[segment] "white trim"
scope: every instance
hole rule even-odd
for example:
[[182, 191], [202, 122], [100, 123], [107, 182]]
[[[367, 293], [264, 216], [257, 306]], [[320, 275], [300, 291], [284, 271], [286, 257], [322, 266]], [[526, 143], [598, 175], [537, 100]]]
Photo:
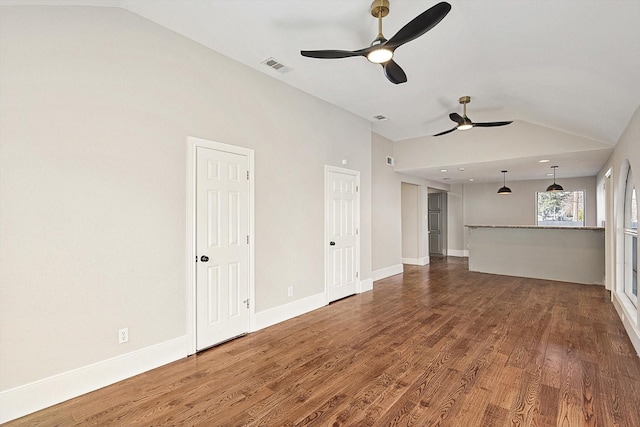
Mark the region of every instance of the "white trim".
[[187, 328], [187, 354], [194, 354], [196, 350], [196, 342], [195, 338], [196, 330], [196, 287], [194, 258], [195, 254], [195, 243], [196, 223], [195, 219], [196, 157], [196, 148], [200, 147], [247, 156], [249, 172], [249, 260], [249, 298], [250, 302], [248, 332], [254, 331], [256, 323], [255, 316], [255, 190], [254, 153], [253, 149], [226, 144], [194, 137], [187, 137], [187, 149], [186, 228], [187, 243], [186, 252], [186, 290], [187, 296], [186, 300]]
[[469, 254], [468, 250], [462, 250], [448, 249], [447, 252], [447, 256], [460, 257], [467, 257], [470, 255]]
[[[327, 203], [328, 197], [327, 178], [329, 172], [334, 172], [354, 176], [356, 180], [356, 185], [358, 189], [361, 187], [360, 178], [360, 171], [333, 166], [324, 164], [324, 205], [323, 203], [324, 214], [324, 282], [325, 304], [329, 304], [329, 293], [327, 284], [328, 280], [327, 271], [329, 244], [330, 239], [329, 234], [329, 218], [327, 214]], [[360, 245], [361, 243], [361, 223], [360, 219], [361, 209], [360, 203], [361, 203], [360, 191], [357, 189], [356, 194], [357, 210], [356, 217], [358, 221], [356, 225], [358, 232], [356, 238], [356, 259], [357, 271], [361, 273]], [[363, 288], [359, 276], [356, 280], [356, 292]]]
[[359, 293], [362, 293], [373, 290], [373, 279], [369, 278], [371, 279], [365, 279], [360, 281], [360, 288]]
[[326, 305], [326, 293], [321, 293], [282, 305], [263, 311], [256, 313], [255, 318], [255, 330], [259, 330], [310, 312]]
[[[321, 293], [269, 309], [256, 313], [254, 326], [251, 331], [254, 331], [269, 327], [326, 306], [326, 294]], [[373, 279], [365, 279], [360, 281], [360, 288], [357, 293], [367, 292], [373, 289]]]
[[640, 330], [636, 321], [634, 321], [634, 316], [637, 316], [637, 310], [633, 307], [626, 294], [617, 292], [612, 292], [612, 302], [619, 316], [637, 354], [640, 356]]
[[609, 178], [612, 174], [612, 167], [610, 167], [605, 173], [605, 175], [604, 173], [605, 178]]
[[396, 265], [377, 270], [372, 272], [372, 279], [374, 282], [389, 277], [399, 274], [403, 273], [403, 264], [398, 264]]
[[402, 258], [402, 263], [405, 264], [413, 265], [422, 266], [429, 264], [429, 257], [427, 256], [428, 257], [416, 258]]
[[183, 336], [105, 360], [1, 392], [0, 397], [0, 424], [12, 420], [87, 393], [186, 357], [186, 349], [187, 336]]

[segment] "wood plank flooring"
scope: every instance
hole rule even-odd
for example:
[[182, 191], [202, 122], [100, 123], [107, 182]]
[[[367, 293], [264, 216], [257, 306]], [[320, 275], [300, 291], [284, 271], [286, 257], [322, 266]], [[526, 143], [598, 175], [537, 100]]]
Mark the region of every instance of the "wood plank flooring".
[[315, 311], [28, 416], [6, 425], [53, 426], [430, 426], [617, 426], [640, 427], [640, 362], [610, 302], [610, 294], [601, 287], [467, 272], [466, 258], [432, 259], [431, 265], [423, 267], [405, 266], [405, 273], [375, 283], [373, 291], [347, 298]]

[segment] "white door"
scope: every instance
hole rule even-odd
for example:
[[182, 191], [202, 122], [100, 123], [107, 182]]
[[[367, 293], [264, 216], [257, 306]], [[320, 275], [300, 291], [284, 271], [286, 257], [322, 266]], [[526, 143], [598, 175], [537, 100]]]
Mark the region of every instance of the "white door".
[[327, 167], [325, 173], [326, 177], [325, 196], [326, 245], [326, 281], [328, 301], [334, 301], [356, 293], [358, 281], [359, 253], [359, 172], [344, 169]]
[[197, 146], [196, 151], [196, 333], [196, 349], [201, 350], [240, 335], [247, 333], [249, 329], [249, 278], [249, 247], [248, 243], [249, 225], [249, 199], [248, 158], [244, 155], [205, 148]]

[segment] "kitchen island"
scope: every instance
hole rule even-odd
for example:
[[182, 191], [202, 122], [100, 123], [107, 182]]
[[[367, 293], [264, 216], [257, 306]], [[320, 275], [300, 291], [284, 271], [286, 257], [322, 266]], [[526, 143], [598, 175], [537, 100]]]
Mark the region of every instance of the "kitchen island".
[[605, 248], [604, 227], [568, 227], [513, 225], [466, 225], [469, 230], [468, 250], [469, 254], [469, 270], [480, 272], [578, 283], [603, 285], [605, 277]]

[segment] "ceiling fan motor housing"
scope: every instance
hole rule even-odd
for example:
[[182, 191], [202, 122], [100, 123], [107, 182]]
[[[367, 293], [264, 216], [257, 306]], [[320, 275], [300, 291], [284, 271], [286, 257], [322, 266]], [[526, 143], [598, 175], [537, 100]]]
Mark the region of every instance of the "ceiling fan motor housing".
[[381, 17], [386, 17], [389, 13], [389, 0], [374, 0], [372, 4], [370, 9], [372, 16], [376, 18]]

